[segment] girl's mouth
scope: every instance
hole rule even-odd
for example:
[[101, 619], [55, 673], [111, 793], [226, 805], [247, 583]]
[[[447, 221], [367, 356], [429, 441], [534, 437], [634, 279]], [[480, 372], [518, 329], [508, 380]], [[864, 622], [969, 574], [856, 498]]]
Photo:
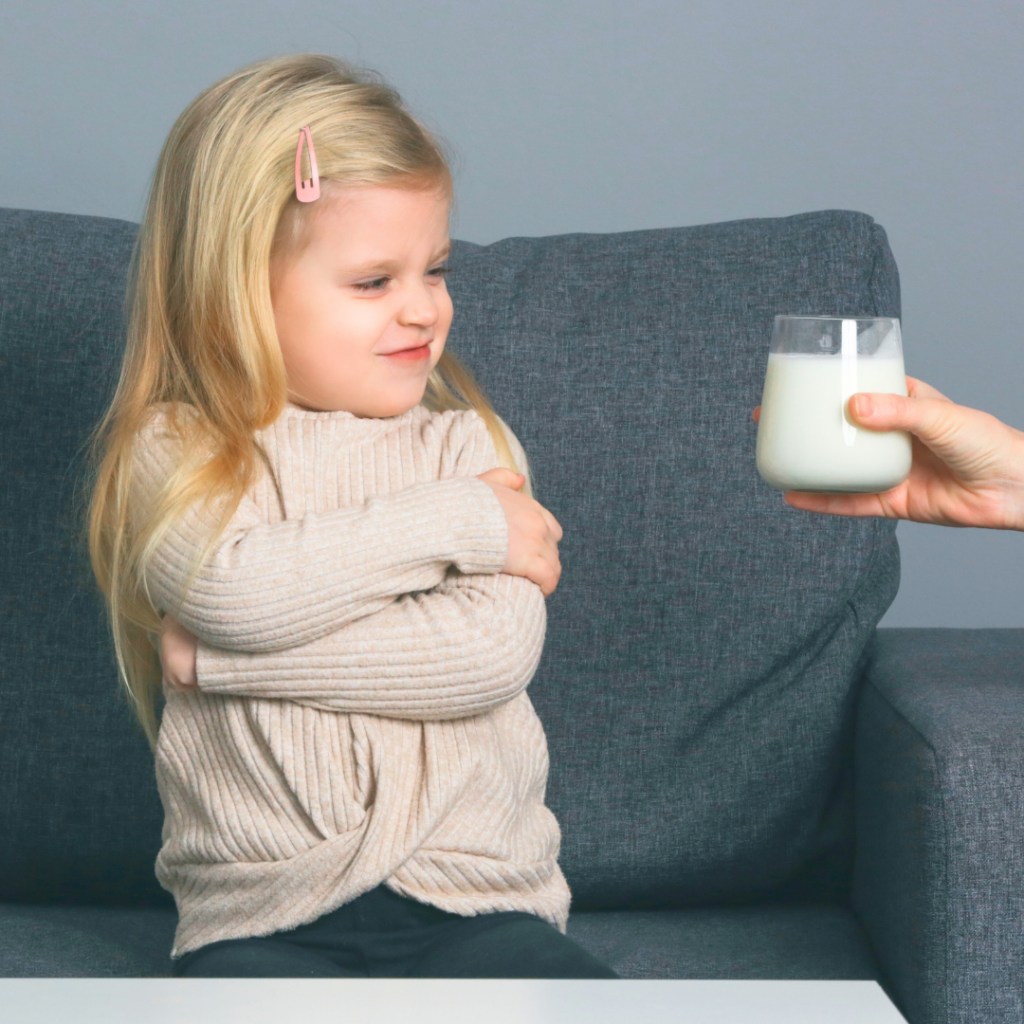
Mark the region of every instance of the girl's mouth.
[[415, 361], [430, 357], [430, 346], [428, 342], [421, 347], [408, 349], [393, 353], [388, 354], [387, 358], [400, 361]]

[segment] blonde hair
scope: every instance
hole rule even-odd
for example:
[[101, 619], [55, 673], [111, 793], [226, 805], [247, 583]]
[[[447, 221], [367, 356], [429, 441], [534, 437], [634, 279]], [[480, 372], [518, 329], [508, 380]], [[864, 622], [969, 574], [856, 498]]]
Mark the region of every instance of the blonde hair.
[[[94, 575], [105, 600], [122, 689], [153, 751], [158, 735], [154, 700], [161, 689], [161, 662], [147, 634], [159, 633], [162, 620], [149, 595], [146, 570], [166, 532], [197, 502], [224, 501], [217, 526], [190, 569], [186, 593], [262, 467], [274, 474], [255, 432], [275, 422], [287, 402], [287, 379], [275, 327], [269, 282], [271, 258], [289, 260], [302, 250], [322, 203], [302, 204], [295, 198], [294, 165], [299, 127], [310, 124], [324, 196], [337, 187], [362, 184], [435, 190], [452, 200], [453, 181], [442, 143], [404, 108], [400, 95], [375, 73], [323, 54], [293, 54], [260, 61], [227, 76], [198, 95], [176, 120], [161, 151], [131, 260], [126, 300], [127, 344], [114, 397], [88, 439], [87, 504], [82, 528]], [[473, 408], [486, 423], [502, 465], [520, 471], [500, 420], [468, 368], [446, 348], [428, 379], [422, 405], [433, 411]], [[135, 508], [131, 501], [133, 447], [157, 404], [167, 410], [167, 426], [183, 457], [148, 508]], [[531, 473], [527, 463], [523, 491], [533, 496]]]

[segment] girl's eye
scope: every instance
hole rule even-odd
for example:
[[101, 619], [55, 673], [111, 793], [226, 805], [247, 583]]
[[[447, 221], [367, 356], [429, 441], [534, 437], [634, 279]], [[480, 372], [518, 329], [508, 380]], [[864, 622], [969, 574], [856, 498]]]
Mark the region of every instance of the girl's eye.
[[[353, 286], [359, 291], [372, 291], [382, 287], [390, 279], [387, 277], [383, 277], [367, 282], [358, 283]], [[450, 268], [446, 265], [432, 269], [429, 273], [438, 277], [442, 277], [448, 273]]]
[[369, 282], [358, 283], [353, 286], [360, 291], [371, 291], [383, 285], [388, 279], [387, 277], [382, 277]]

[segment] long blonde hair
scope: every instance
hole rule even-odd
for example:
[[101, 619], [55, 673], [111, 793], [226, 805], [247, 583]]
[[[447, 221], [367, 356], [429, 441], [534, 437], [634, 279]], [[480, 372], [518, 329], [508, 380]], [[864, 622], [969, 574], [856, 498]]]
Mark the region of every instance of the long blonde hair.
[[[437, 190], [451, 201], [454, 185], [442, 143], [404, 108], [400, 95], [376, 73], [324, 54], [293, 54], [255, 62], [207, 88], [178, 116], [161, 151], [131, 259], [126, 300], [127, 344], [114, 397], [88, 439], [87, 506], [82, 525], [94, 575], [105, 600], [123, 692], [153, 750], [157, 741], [156, 696], [161, 690], [160, 661], [148, 635], [160, 632], [161, 619], [149, 596], [145, 572], [167, 530], [198, 501], [208, 508], [223, 500], [218, 525], [191, 567], [186, 593], [249, 488], [272, 466], [254, 433], [276, 421], [288, 400], [286, 374], [276, 332], [269, 285], [270, 261], [300, 253], [321, 203], [303, 204], [295, 198], [294, 163], [299, 127], [311, 125], [323, 193], [349, 185], [381, 185]], [[525, 473], [524, 493], [533, 494], [529, 465], [518, 467], [500, 420], [468, 368], [446, 348], [428, 379], [422, 404], [432, 411], [474, 408], [486, 423], [502, 465]], [[134, 508], [130, 500], [134, 444], [158, 403], [167, 411], [166, 426], [183, 453], [178, 465], [148, 508]]]

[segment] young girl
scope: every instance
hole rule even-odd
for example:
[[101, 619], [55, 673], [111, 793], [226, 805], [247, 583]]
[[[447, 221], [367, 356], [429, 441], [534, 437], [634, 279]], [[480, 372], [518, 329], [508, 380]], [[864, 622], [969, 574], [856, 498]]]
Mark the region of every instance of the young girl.
[[[206, 90], [179, 116], [162, 150], [133, 260], [126, 354], [116, 394], [92, 441], [97, 468], [88, 523], [91, 561], [108, 606], [122, 682], [151, 744], [165, 819], [156, 877], [175, 897], [179, 918], [171, 955], [176, 976], [618, 977], [565, 934], [571, 893], [558, 864], [560, 826], [544, 802], [548, 765], [544, 731], [525, 690], [540, 661], [546, 628], [545, 598], [559, 582], [561, 525], [533, 497], [526, 457], [516, 438], [445, 344], [453, 312], [444, 279], [452, 179], [440, 145], [378, 77], [323, 55], [293, 55], [252, 64]], [[157, 731], [154, 701], [162, 679], [165, 702]]]

